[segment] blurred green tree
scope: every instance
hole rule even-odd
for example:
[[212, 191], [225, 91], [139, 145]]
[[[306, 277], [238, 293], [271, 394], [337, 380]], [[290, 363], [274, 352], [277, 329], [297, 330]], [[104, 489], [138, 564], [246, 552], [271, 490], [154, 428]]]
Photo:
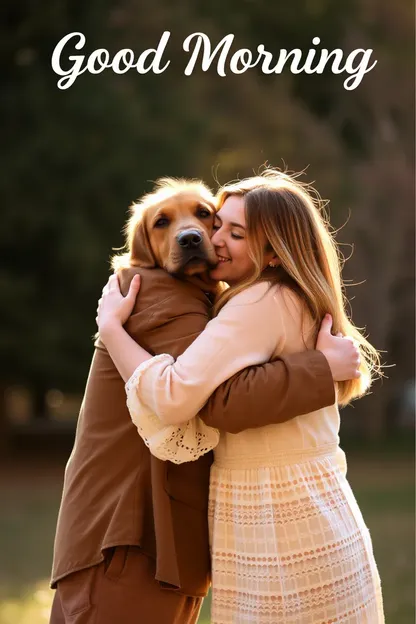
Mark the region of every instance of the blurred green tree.
[[[413, 309], [412, 286], [414, 274], [411, 201], [413, 197], [412, 8], [410, 0], [392, 6], [387, 0], [358, 0], [341, 4], [328, 0], [297, 0], [281, 4], [251, 0], [223, 2], [185, 1], [174, 7], [165, 0], [94, 0], [86, 4], [73, 0], [44, 0], [36, 4], [4, 0], [0, 27], [2, 84], [0, 114], [6, 122], [2, 138], [2, 227], [0, 231], [0, 285], [2, 292], [0, 339], [2, 384], [21, 382], [34, 389], [38, 415], [45, 414], [44, 395], [49, 387], [81, 392], [91, 356], [96, 302], [107, 276], [112, 248], [122, 246], [121, 230], [129, 203], [149, 188], [152, 180], [164, 175], [203, 177], [212, 187], [237, 175], [248, 175], [265, 161], [299, 170], [310, 164], [306, 178], [316, 180], [323, 197], [331, 197], [331, 217], [336, 227], [351, 219], [337, 238], [357, 245], [346, 267], [345, 276], [356, 281], [367, 280], [366, 285], [352, 290], [355, 322], [366, 326], [376, 346], [388, 350], [398, 366], [389, 373], [391, 380], [353, 410], [356, 426], [372, 436], [381, 435], [406, 384], [414, 375], [413, 358], [408, 347]], [[343, 77], [331, 74], [263, 76], [256, 70], [220, 79], [214, 68], [183, 76], [187, 58], [181, 44], [187, 35], [197, 31], [207, 32], [214, 45], [227, 33], [235, 33], [235, 47], [256, 48], [261, 42], [275, 55], [280, 48], [308, 50], [315, 35], [327, 49], [374, 48], [378, 64], [353, 93], [343, 90]], [[60, 92], [50, 63], [53, 48], [64, 35], [78, 30], [87, 37], [86, 54], [101, 46], [114, 52], [126, 46], [139, 54], [143, 49], [156, 46], [164, 29], [171, 32], [167, 55], [172, 65], [161, 75], [116, 74], [82, 75], [70, 89]]]

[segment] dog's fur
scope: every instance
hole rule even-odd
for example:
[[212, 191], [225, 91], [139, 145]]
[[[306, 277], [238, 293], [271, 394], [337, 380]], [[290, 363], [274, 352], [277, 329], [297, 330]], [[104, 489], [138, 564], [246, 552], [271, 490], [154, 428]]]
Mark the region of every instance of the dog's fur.
[[[210, 239], [216, 210], [214, 198], [210, 191], [202, 182], [184, 179], [162, 178], [156, 182], [155, 190], [131, 205], [131, 215], [125, 227], [127, 253], [112, 258], [112, 266], [115, 271], [130, 267], [154, 268], [159, 267], [178, 277], [188, 278], [195, 275], [204, 275], [217, 264], [218, 260]], [[181, 237], [194, 233], [202, 240], [197, 246], [184, 247], [180, 245]]]

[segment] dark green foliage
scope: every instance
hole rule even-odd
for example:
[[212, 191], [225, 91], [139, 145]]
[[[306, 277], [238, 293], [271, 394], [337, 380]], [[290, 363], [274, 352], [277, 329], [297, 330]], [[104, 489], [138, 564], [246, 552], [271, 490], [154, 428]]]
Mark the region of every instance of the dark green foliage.
[[[4, 127], [1, 140], [0, 317], [0, 377], [8, 383], [26, 383], [42, 392], [49, 387], [81, 392], [91, 356], [96, 303], [107, 277], [112, 248], [123, 245], [121, 232], [130, 202], [150, 188], [152, 180], [164, 175], [203, 177], [213, 188], [215, 174], [222, 183], [238, 174], [249, 174], [266, 160], [280, 166], [283, 159], [292, 170], [311, 165], [307, 177], [315, 180], [323, 195], [331, 197], [331, 215], [336, 225], [344, 223], [352, 207], [353, 217], [342, 239], [362, 247], [351, 275], [356, 281], [367, 278], [366, 295], [354, 305], [359, 323], [366, 324], [377, 346], [401, 354], [409, 337], [412, 299], [406, 296], [413, 271], [402, 274], [401, 267], [411, 260], [412, 139], [412, 65], [410, 48], [412, 8], [409, 1], [392, 6], [385, 0], [376, 6], [368, 0], [341, 3], [330, 0], [195, 2], [187, 0], [176, 5], [165, 0], [121, 2], [44, 0], [40, 2], [6, 0], [2, 3], [0, 32], [2, 82], [0, 112]], [[188, 58], [181, 46], [185, 36], [197, 31], [209, 33], [214, 47], [225, 34], [235, 33], [234, 49], [246, 46], [254, 50], [261, 43], [277, 55], [279, 48], [308, 50], [315, 35], [327, 49], [374, 48], [378, 66], [355, 91], [346, 92], [342, 85], [344, 78], [333, 74], [264, 76], [254, 69], [240, 76], [217, 77], [214, 68], [205, 73], [197, 69], [189, 78], [182, 74]], [[101, 46], [113, 52], [130, 46], [137, 55], [146, 48], [156, 46], [164, 30], [172, 32], [166, 53], [172, 64], [162, 75], [138, 75], [135, 69], [120, 77], [109, 70], [99, 75], [83, 74], [69, 90], [61, 91], [51, 67], [51, 53], [60, 39], [71, 31], [82, 31], [87, 39], [85, 54]], [[384, 405], [389, 404], [412, 375], [413, 363], [407, 356], [404, 369]], [[392, 226], [391, 203], [394, 197], [400, 207]], [[395, 292], [396, 309], [389, 302], [390, 292]], [[378, 220], [379, 209], [387, 210], [387, 217]], [[383, 288], [377, 281], [381, 271]]]

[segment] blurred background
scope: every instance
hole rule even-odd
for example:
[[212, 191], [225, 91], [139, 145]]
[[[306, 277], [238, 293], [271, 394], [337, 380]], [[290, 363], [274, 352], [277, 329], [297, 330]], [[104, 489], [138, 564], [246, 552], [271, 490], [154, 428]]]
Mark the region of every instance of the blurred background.
[[[307, 168], [303, 180], [314, 182], [323, 197], [330, 199], [329, 212], [347, 262], [344, 270], [355, 323], [367, 329], [371, 342], [384, 352], [386, 380], [375, 384], [372, 394], [343, 411], [342, 441], [349, 458], [349, 477], [369, 527], [383, 583], [387, 623], [398, 624], [414, 623], [414, 265], [414, 12], [412, 0], [348, 0], [293, 0], [284, 3], [267, 0], [182, 0], [175, 5], [167, 0], [37, 0], [3, 0], [1, 7], [1, 76], [0, 112], [3, 123], [1, 147], [0, 310], [0, 624], [46, 624], [52, 593], [48, 588], [54, 531], [66, 461], [71, 449], [79, 406], [92, 354], [96, 304], [109, 272], [109, 256], [124, 243], [121, 232], [130, 202], [152, 187], [152, 181], [163, 175], [203, 178], [210, 187], [254, 172], [265, 162], [298, 171]], [[354, 92], [343, 90], [344, 77], [327, 71], [322, 75], [263, 75], [256, 69], [221, 79], [213, 68], [206, 73], [196, 69], [190, 78], [182, 75], [188, 58], [181, 45], [186, 36], [198, 30], [210, 35], [213, 47], [228, 33], [235, 33], [234, 49], [262, 44], [277, 57], [280, 48], [309, 50], [313, 36], [320, 36], [322, 48], [373, 48], [377, 65]], [[161, 75], [140, 75], [134, 70], [119, 76], [109, 70], [99, 75], [83, 74], [69, 90], [59, 91], [50, 56], [59, 40], [72, 31], [83, 31], [88, 41], [83, 53], [106, 47], [112, 54], [124, 47], [139, 53], [157, 45], [164, 30], [172, 32], [166, 54], [172, 65]], [[201, 615], [201, 624], [209, 623], [209, 599]]]

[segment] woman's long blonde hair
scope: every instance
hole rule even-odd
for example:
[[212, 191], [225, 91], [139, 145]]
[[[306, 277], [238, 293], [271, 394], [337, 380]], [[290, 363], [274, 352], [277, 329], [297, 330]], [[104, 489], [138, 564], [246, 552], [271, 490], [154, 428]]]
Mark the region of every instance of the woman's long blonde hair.
[[[347, 301], [341, 276], [341, 256], [324, 212], [324, 203], [312, 187], [302, 183], [292, 176], [274, 169], [266, 169], [260, 175], [224, 185], [217, 194], [218, 210], [228, 197], [234, 195], [244, 197], [248, 251], [254, 266], [253, 273], [240, 283], [225, 290], [216, 302], [214, 313], [218, 312], [230, 298], [256, 282], [266, 280], [272, 283], [284, 283], [297, 293], [305, 302], [315, 324], [316, 334], [326, 313], [331, 313], [333, 320], [333, 332], [350, 336], [357, 341], [361, 355], [360, 378], [338, 383], [338, 403], [345, 404], [361, 395], [369, 388], [375, 375], [380, 375], [380, 361], [379, 354], [347, 316], [346, 309]], [[263, 270], [265, 252], [273, 250], [280, 262], [278, 268], [267, 268]], [[264, 234], [268, 242], [264, 246]]]

